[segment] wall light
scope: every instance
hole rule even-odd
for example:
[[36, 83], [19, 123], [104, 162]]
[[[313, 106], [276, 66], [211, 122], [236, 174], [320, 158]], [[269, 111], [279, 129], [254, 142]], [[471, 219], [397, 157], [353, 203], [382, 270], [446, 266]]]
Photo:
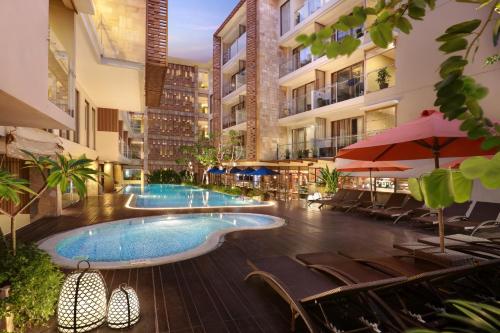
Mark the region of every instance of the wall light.
[[115, 329], [129, 328], [139, 321], [140, 313], [140, 307], [138, 297], [135, 291], [130, 287], [124, 284], [123, 284], [112, 292], [109, 302], [107, 317], [108, 327]]
[[[99, 271], [91, 269], [89, 261], [80, 261], [77, 266], [77, 270], [70, 273], [65, 280], [59, 297], [57, 309], [57, 326], [60, 332], [88, 332], [102, 325], [106, 321], [107, 298], [107, 291], [104, 279]], [[80, 269], [80, 263], [85, 263], [89, 266], [85, 269]]]

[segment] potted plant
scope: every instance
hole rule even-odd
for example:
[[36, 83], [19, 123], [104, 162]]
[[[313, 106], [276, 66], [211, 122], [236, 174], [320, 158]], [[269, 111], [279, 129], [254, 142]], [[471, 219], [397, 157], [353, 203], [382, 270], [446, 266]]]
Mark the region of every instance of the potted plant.
[[290, 156], [291, 154], [289, 149], [286, 149], [285, 154], [285, 159], [289, 160], [290, 158]]
[[303, 152], [303, 158], [308, 158], [309, 156], [309, 149], [304, 149]]
[[377, 73], [377, 78], [376, 80], [381, 90], [386, 88], [389, 86], [389, 82], [388, 81], [391, 77], [392, 76], [389, 72], [387, 68], [388, 67], [384, 67], [380, 69], [379, 69]]
[[345, 175], [341, 172], [334, 168], [331, 171], [327, 165], [326, 167], [321, 169], [320, 173], [319, 180], [320, 183], [325, 185], [325, 193], [329, 194], [333, 194], [337, 191], [340, 179], [340, 177], [344, 177]]

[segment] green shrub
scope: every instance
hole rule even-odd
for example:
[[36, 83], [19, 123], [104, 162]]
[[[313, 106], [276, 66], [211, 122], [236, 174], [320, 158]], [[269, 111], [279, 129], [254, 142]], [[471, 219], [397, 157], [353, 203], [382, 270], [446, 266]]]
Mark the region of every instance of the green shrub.
[[0, 300], [0, 318], [5, 317], [7, 306], [14, 317], [14, 323], [16, 328], [16, 332], [22, 332], [27, 328], [33, 326], [39, 326], [45, 324], [54, 314], [58, 298], [64, 275], [51, 261], [49, 255], [39, 249], [34, 245], [18, 245], [16, 257], [7, 252], [0, 261], [0, 286], [11, 285], [10, 297]]
[[146, 176], [149, 184], [180, 184], [182, 181], [182, 177], [175, 170], [171, 169], [165, 169], [161, 170], [155, 170], [151, 173]]

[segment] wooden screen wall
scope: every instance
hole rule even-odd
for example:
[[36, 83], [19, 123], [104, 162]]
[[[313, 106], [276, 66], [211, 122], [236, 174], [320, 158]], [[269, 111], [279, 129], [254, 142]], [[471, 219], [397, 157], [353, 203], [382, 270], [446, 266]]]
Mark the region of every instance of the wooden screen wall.
[[118, 109], [98, 108], [98, 114], [97, 127], [98, 131], [118, 132], [119, 130]]

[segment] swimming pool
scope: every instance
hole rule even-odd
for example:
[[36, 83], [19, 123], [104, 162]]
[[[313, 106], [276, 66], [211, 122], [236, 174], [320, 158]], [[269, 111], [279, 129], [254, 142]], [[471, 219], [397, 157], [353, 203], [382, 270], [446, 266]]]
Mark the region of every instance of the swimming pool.
[[194, 209], [217, 208], [259, 207], [272, 205], [272, 203], [259, 201], [248, 198], [211, 191], [198, 187], [181, 185], [161, 184], [151, 184], [143, 187], [136, 185], [130, 185], [124, 188], [124, 194], [132, 194], [126, 205], [127, 208], [138, 209], [156, 210], [169, 209]]
[[225, 234], [238, 230], [260, 230], [281, 227], [284, 223], [284, 219], [268, 215], [244, 213], [201, 213], [199, 214], [178, 214], [128, 219], [99, 224], [76, 229], [49, 237], [38, 243], [39, 247], [50, 254], [54, 262], [64, 267], [74, 268], [79, 260], [88, 260], [94, 268], [114, 269], [158, 265], [183, 260], [201, 255], [215, 249], [222, 241]]

